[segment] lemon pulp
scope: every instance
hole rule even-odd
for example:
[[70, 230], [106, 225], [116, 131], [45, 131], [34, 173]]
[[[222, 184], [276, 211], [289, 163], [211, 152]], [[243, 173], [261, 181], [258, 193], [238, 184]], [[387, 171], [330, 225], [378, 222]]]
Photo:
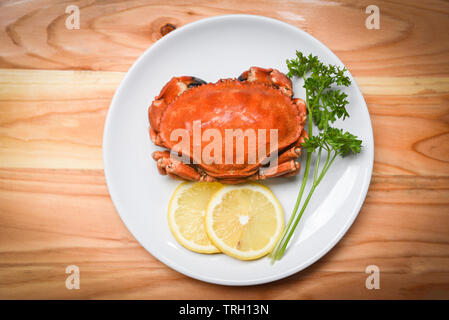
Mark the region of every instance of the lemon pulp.
[[247, 260], [257, 259], [267, 254], [273, 249], [275, 244], [281, 235], [284, 227], [283, 212], [281, 205], [272, 192], [266, 187], [262, 185], [253, 183], [255, 184], [237, 185], [227, 185], [218, 190], [212, 197], [207, 208], [205, 219], [205, 224], [207, 235], [214, 245], [223, 252], [238, 259]]
[[174, 236], [179, 243], [190, 250], [201, 253], [215, 253], [220, 252], [210, 241], [206, 233], [204, 226], [204, 219], [208, 203], [214, 193], [221, 188], [222, 184], [213, 182], [182, 182], [175, 191], [169, 203], [168, 218], [170, 228]]

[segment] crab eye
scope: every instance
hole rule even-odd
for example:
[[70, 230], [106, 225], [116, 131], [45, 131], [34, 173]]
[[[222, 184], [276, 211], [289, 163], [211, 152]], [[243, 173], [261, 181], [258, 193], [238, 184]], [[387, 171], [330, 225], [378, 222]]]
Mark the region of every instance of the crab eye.
[[199, 78], [195, 77], [191, 77], [192, 79], [192, 81], [188, 84], [188, 88], [197, 87], [201, 85], [205, 84], [207, 83], [203, 80]]

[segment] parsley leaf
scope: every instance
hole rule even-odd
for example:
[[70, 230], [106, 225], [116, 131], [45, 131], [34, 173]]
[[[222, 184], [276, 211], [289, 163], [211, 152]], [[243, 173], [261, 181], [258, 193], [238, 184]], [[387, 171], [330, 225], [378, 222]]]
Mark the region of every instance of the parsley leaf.
[[[347, 69], [332, 65], [327, 65], [311, 54], [307, 56], [297, 50], [295, 58], [286, 61], [289, 71], [286, 75], [292, 78], [298, 78], [304, 81], [303, 87], [306, 91], [306, 97], [307, 111], [309, 116], [308, 131], [309, 136], [301, 146], [307, 150], [307, 161], [301, 186], [292, 215], [281, 237], [271, 255], [272, 261], [282, 258], [288, 244], [303, 213], [313, 193], [325, 175], [337, 156], [343, 157], [349, 154], [357, 154], [361, 152], [362, 141], [349, 132], [330, 126], [338, 119], [345, 120], [349, 115], [346, 108], [349, 103], [347, 94], [341, 91], [342, 87], [348, 87], [351, 83], [350, 79], [346, 74]], [[308, 178], [313, 153], [316, 154], [314, 166], [313, 182], [309, 192], [300, 210], [299, 208]], [[312, 123], [318, 127], [318, 133], [314, 135]], [[320, 166], [323, 155], [325, 162]]]

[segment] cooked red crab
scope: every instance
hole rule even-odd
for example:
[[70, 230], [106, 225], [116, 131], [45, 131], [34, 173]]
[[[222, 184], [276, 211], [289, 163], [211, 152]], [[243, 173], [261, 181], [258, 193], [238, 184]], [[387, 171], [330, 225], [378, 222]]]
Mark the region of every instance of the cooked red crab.
[[[298, 158], [301, 153], [301, 145], [307, 133], [303, 130], [306, 119], [306, 106], [304, 100], [292, 98], [292, 84], [289, 78], [277, 70], [252, 67], [236, 79], [226, 79], [213, 83], [207, 83], [200, 79], [188, 76], [172, 78], [163, 88], [149, 108], [150, 134], [151, 139], [155, 144], [169, 150], [153, 152], [153, 157], [157, 162], [158, 169], [161, 174], [192, 181], [219, 181], [225, 183], [239, 183], [281, 176], [285, 177], [298, 174], [300, 169]], [[221, 161], [205, 162], [195, 156], [193, 124], [201, 121], [201, 130], [216, 129], [224, 138], [227, 130], [265, 129], [267, 136], [271, 129], [277, 129], [277, 149], [270, 152], [270, 137], [266, 138], [265, 150], [258, 144], [245, 143], [243, 163], [226, 163], [225, 154], [225, 141], [223, 137]], [[172, 132], [176, 129], [185, 129], [191, 142], [189, 148], [179, 149], [179, 140], [172, 141]], [[255, 161], [249, 161], [251, 151], [260, 154], [258, 148], [267, 152]], [[274, 154], [278, 155], [276, 166], [267, 166], [267, 158]], [[173, 156], [173, 152], [182, 154], [190, 163]], [[207, 144], [203, 142], [201, 148], [204, 148]]]

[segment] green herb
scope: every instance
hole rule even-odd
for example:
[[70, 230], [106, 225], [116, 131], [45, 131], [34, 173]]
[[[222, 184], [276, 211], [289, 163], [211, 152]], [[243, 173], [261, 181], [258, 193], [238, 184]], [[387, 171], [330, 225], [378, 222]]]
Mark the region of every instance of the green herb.
[[[347, 95], [338, 88], [344, 86], [348, 87], [351, 83], [349, 77], [345, 75], [346, 69], [322, 63], [317, 57], [312, 55], [306, 56], [297, 50], [295, 59], [287, 60], [289, 78], [295, 77], [303, 79], [306, 92], [306, 102], [309, 119], [308, 124], [308, 132], [309, 136], [302, 145], [307, 151], [307, 158], [302, 183], [292, 215], [281, 237], [272, 253], [270, 254], [272, 261], [282, 258], [289, 242], [315, 190], [325, 175], [337, 156], [345, 156], [351, 153], [356, 154], [360, 152], [362, 141], [351, 133], [329, 126], [338, 119], [344, 119], [349, 116], [346, 107], [348, 103]], [[299, 211], [299, 209], [308, 179], [313, 153], [316, 153], [313, 176], [313, 181], [308, 194]], [[314, 135], [312, 122], [317, 126], [319, 132]]]

